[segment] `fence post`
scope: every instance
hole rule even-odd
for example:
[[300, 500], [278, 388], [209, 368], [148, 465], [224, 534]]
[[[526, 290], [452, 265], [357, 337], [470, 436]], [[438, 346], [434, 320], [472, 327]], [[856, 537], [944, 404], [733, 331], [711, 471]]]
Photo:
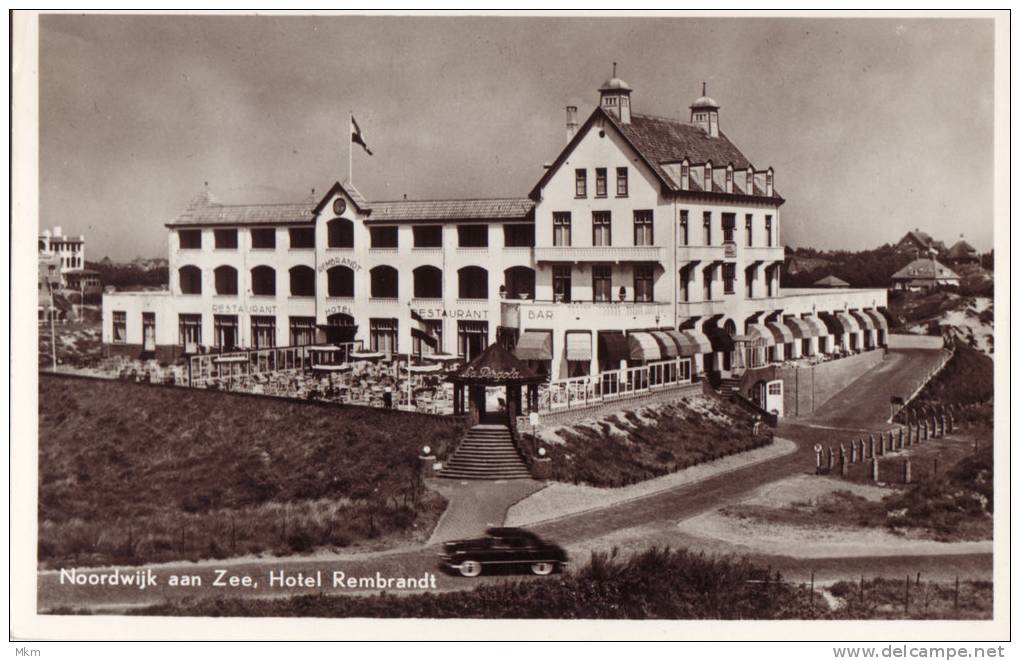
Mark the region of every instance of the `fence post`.
[[905, 484], [911, 484], [911, 466], [909, 458], [903, 460], [903, 480]]
[[876, 483], [879, 481], [879, 463], [878, 459], [873, 457], [871, 460], [871, 471], [872, 481]]
[[869, 433], [869, 453], [872, 460], [876, 459], [875, 446], [874, 437]]
[[[892, 430], [890, 430], [887, 434], [889, 441], [891, 445], [897, 444], [897, 440]], [[898, 446], [900, 450], [904, 449], [903, 443], [899, 441]]]
[[857, 439], [851, 439], [850, 458], [850, 463], [858, 463], [858, 456]]
[[903, 447], [905, 446], [904, 431], [902, 425], [898, 430], [898, 438], [900, 446]]
[[828, 448], [827, 465], [827, 470], [831, 473], [834, 467], [834, 452], [831, 446]]
[[840, 463], [841, 475], [845, 478], [848, 474], [848, 468], [847, 457], [845, 447], [841, 447], [840, 458]]

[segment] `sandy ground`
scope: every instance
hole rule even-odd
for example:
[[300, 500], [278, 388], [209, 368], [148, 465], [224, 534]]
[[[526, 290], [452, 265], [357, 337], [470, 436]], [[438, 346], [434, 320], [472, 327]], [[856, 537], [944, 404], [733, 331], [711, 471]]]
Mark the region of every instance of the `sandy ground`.
[[[752, 520], [713, 511], [679, 522], [678, 528], [682, 533], [739, 547], [740, 552], [772, 554], [801, 558], [919, 555], [951, 555], [992, 552], [992, 541], [941, 542], [898, 535], [882, 528], [840, 527], [825, 526], [809, 527]], [[790, 503], [808, 501], [838, 490], [847, 490], [870, 500], [878, 500], [891, 492], [884, 488], [847, 482], [832, 478], [802, 475], [763, 486], [740, 504], [779, 508]]]
[[603, 488], [552, 482], [544, 489], [520, 501], [508, 510], [506, 520], [507, 526], [524, 526], [568, 516], [594, 509], [604, 508], [689, 484], [794, 452], [798, 446], [791, 441], [777, 437], [772, 445], [701, 464], [667, 475], [620, 488]]
[[[989, 355], [993, 355], [994, 343], [994, 325], [984, 323], [979, 319], [979, 315], [992, 306], [992, 300], [987, 297], [974, 297], [966, 308], [948, 311], [939, 319], [940, 323], [953, 326], [958, 337], [969, 344], [973, 338], [974, 347]], [[909, 332], [922, 334], [927, 332], [927, 324], [919, 324], [908, 328]]]

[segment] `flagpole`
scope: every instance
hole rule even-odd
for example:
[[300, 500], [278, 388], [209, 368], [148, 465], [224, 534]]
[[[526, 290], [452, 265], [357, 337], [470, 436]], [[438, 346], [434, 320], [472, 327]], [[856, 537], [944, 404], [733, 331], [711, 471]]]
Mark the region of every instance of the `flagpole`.
[[348, 127], [349, 147], [348, 153], [349, 157], [348, 180], [349, 185], [353, 186], [353, 113], [352, 109], [349, 113], [349, 123]]

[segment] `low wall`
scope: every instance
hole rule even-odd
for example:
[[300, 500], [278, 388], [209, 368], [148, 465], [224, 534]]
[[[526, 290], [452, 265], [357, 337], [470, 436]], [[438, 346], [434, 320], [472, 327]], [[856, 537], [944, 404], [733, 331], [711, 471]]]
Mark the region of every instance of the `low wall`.
[[809, 415], [819, 407], [853, 382], [878, 365], [884, 360], [885, 354], [884, 350], [873, 350], [812, 366], [798, 367], [773, 366], [749, 370], [745, 374], [741, 382], [741, 392], [750, 399], [755, 384], [761, 381], [783, 380], [784, 387], [784, 417], [799, 417]]
[[[103, 343], [104, 355], [111, 356], [123, 356], [136, 359], [140, 359], [144, 351], [144, 346], [140, 344], [116, 343]], [[158, 361], [167, 363], [174, 362], [184, 357], [183, 348], [177, 345], [156, 345], [153, 357]]]
[[888, 334], [888, 347], [891, 349], [925, 349], [938, 350], [944, 347], [945, 343], [941, 335], [937, 335], [933, 336], [929, 335], [903, 334]]
[[[702, 391], [702, 383], [695, 383], [672, 388], [642, 393], [603, 402], [590, 407], [544, 412], [539, 415], [542, 427], [569, 425], [584, 420], [602, 417], [613, 413], [645, 406], [651, 404], [675, 401]], [[521, 429], [527, 429], [526, 417]]]

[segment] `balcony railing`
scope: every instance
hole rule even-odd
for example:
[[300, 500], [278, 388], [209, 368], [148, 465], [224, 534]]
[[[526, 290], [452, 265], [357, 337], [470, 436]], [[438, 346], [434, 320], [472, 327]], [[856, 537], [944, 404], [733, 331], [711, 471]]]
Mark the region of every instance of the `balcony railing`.
[[665, 263], [666, 257], [666, 252], [664, 248], [657, 246], [543, 246], [534, 248], [536, 262], [610, 262], [614, 263], [627, 262], [656, 262]]

